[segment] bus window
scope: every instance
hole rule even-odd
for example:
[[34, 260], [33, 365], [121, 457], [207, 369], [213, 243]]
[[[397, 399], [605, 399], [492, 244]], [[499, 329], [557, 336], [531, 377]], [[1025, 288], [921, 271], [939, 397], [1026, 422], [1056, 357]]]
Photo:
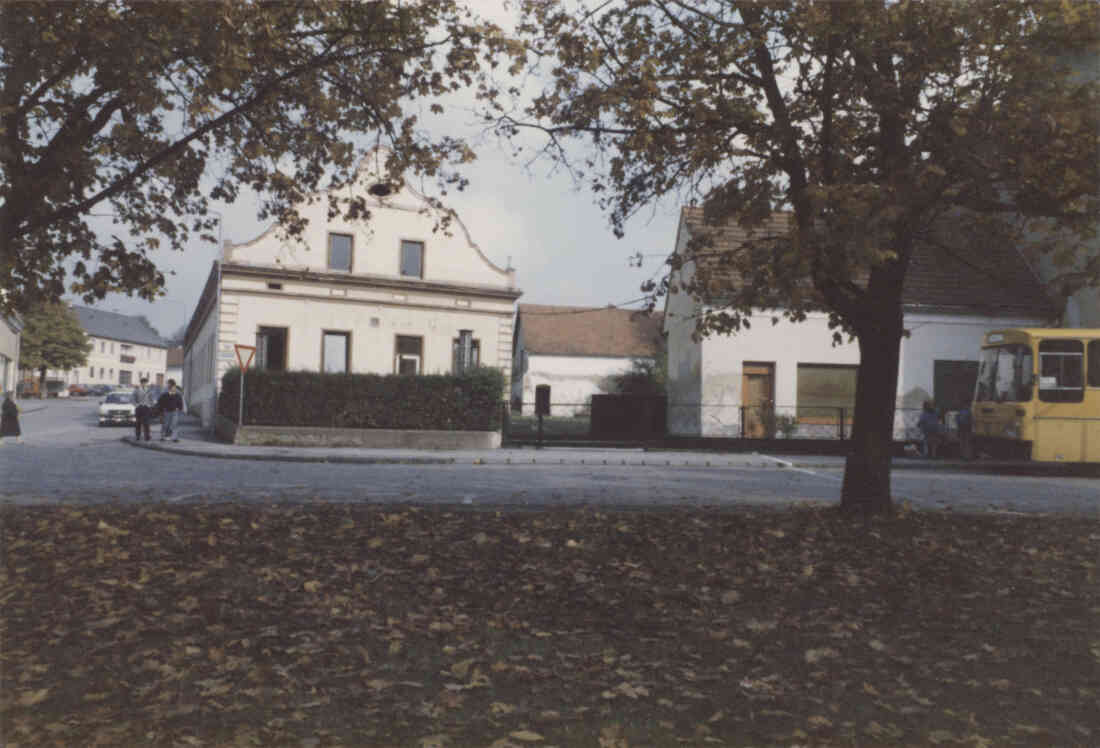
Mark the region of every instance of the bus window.
[[975, 396], [975, 401], [994, 402], [1026, 402], [1031, 399], [1033, 360], [1030, 348], [1024, 345], [1014, 344], [986, 348], [982, 350]]
[[1042, 340], [1039, 344], [1040, 375], [1039, 382], [1039, 400], [1046, 402], [1082, 402], [1084, 393], [1084, 348], [1082, 342], [1077, 340]]
[[1100, 387], [1100, 340], [1089, 341], [1088, 350], [1087, 383], [1089, 387]]

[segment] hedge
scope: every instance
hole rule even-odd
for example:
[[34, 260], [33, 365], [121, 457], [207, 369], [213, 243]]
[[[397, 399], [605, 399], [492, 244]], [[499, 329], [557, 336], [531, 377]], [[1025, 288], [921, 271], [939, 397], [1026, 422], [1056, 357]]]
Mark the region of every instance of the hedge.
[[[302, 371], [248, 370], [245, 381], [244, 425], [260, 425], [378, 429], [495, 431], [501, 428], [501, 402], [505, 386], [503, 374], [498, 369], [483, 367], [462, 375], [416, 375], [337, 374]], [[218, 413], [234, 422], [238, 419], [240, 368], [234, 368], [224, 374], [218, 402]]]

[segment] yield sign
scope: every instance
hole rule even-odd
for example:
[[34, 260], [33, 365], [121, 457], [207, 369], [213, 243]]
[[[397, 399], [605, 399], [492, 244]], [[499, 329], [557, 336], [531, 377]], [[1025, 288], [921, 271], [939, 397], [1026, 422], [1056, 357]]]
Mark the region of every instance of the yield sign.
[[[256, 347], [254, 346], [235, 344], [234, 347], [237, 359], [243, 372], [248, 369], [255, 355]], [[247, 358], [245, 358], [241, 355], [247, 350]]]

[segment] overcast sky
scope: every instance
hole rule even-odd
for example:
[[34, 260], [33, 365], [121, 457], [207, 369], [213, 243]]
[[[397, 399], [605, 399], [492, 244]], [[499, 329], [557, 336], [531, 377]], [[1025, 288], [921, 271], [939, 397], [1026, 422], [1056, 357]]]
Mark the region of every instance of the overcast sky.
[[[464, 134], [473, 141], [479, 160], [463, 169], [471, 184], [464, 193], [450, 193], [444, 200], [453, 207], [482, 251], [496, 264], [504, 267], [510, 260], [523, 294], [518, 303], [638, 307], [642, 282], [662, 272], [664, 259], [673, 248], [679, 206], [670, 201], [635, 217], [627, 226], [625, 238], [616, 238], [590, 192], [577, 189], [566, 172], [555, 172], [549, 160], [527, 165], [525, 158], [513, 159], [509, 149], [492, 138], [479, 137], [481, 129], [473, 115], [460, 106], [449, 108], [441, 124], [452, 135]], [[115, 293], [93, 306], [126, 314], [144, 314], [163, 336], [171, 335], [191, 318], [218, 249], [213, 243], [194, 240], [183, 253], [163, 251], [153, 256], [166, 276], [165, 296], [153, 303]], [[239, 244], [255, 238], [270, 225], [256, 220], [257, 203], [244, 192], [232, 206], [218, 206], [224, 220], [223, 238]], [[507, 26], [509, 15], [498, 0], [482, 0], [472, 3], [476, 10]], [[629, 259], [640, 252], [644, 259], [640, 267], [632, 266]], [[532, 136], [527, 145], [537, 145], [539, 141]]]

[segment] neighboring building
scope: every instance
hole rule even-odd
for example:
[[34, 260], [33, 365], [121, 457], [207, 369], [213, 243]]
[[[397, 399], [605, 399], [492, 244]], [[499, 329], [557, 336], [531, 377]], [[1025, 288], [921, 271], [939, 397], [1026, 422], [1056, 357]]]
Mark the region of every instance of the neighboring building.
[[449, 373], [468, 365], [493, 366], [510, 375], [512, 324], [517, 290], [514, 269], [495, 266], [472, 240], [462, 223], [454, 216], [448, 233], [432, 231], [441, 214], [420, 194], [408, 187], [394, 193], [368, 170], [361, 168], [353, 184], [326, 193], [341, 198], [362, 198], [370, 212], [370, 221], [328, 218], [326, 194], [300, 210], [309, 223], [300, 237], [287, 239], [276, 225], [249, 243], [223, 246], [223, 260], [215, 261], [186, 333], [183, 364], [189, 410], [201, 416], [204, 426], [212, 427], [221, 375], [236, 364], [235, 345], [256, 346], [255, 368], [386, 374]]
[[552, 415], [569, 415], [588, 407], [592, 395], [606, 392], [607, 378], [630, 371], [635, 360], [653, 362], [659, 357], [662, 341], [662, 313], [648, 314], [626, 309], [519, 304], [517, 314], [513, 346], [512, 408], [517, 412], [533, 407], [536, 385], [549, 385]]
[[166, 360], [165, 381], [172, 379], [181, 389], [185, 389], [183, 382], [183, 346], [175, 346], [167, 349]]
[[162, 385], [165, 379], [167, 356], [167, 344], [144, 316], [134, 316], [74, 305], [72, 309], [92, 345], [86, 364], [68, 371], [47, 370], [46, 379], [61, 379], [66, 385], [77, 384], [89, 385], [102, 384], [128, 386], [137, 384], [142, 377], [148, 377], [151, 383]]
[[14, 391], [18, 377], [18, 369], [21, 343], [22, 321], [16, 314], [9, 317], [0, 316], [0, 393]]
[[[762, 309], [751, 317], [751, 328], [732, 335], [716, 335], [693, 341], [696, 319], [707, 308], [721, 307], [723, 284], [738, 282], [721, 268], [707, 276], [717, 281], [705, 298], [694, 298], [682, 290], [703, 266], [704, 273], [715, 268], [712, 252], [735, 248], [755, 236], [736, 225], [715, 229], [703, 223], [702, 209], [691, 207], [682, 209], [675, 251], [689, 257], [688, 240], [701, 232], [715, 231], [714, 248], [708, 258], [687, 259], [672, 279], [673, 292], [666, 299], [665, 327], [668, 349], [669, 432], [677, 435], [740, 436], [744, 412], [746, 436], [762, 436], [761, 406], [768, 402], [777, 414], [796, 419], [795, 435], [809, 436], [840, 421], [839, 410], [844, 407], [846, 420], [854, 408], [856, 373], [860, 357], [857, 343], [846, 341], [834, 347], [826, 313], [810, 313], [804, 322], [771, 324], [774, 313]], [[921, 248], [912, 260], [904, 290], [904, 323], [911, 335], [902, 341], [897, 398], [896, 437], [910, 439], [917, 412], [925, 399], [951, 411], [972, 398], [983, 332], [1000, 327], [1044, 326], [1057, 314], [1036, 276], [1014, 247], [988, 246], [969, 265], [936, 249]], [[778, 212], [761, 230], [771, 236], [785, 232], [791, 215]]]

